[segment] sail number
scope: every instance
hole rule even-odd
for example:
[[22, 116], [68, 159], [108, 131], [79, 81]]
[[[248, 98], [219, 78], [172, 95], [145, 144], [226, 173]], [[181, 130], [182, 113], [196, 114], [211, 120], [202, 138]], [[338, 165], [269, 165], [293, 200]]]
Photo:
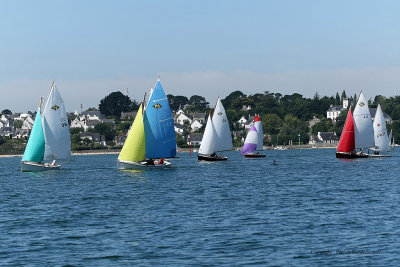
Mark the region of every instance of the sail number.
[[66, 122], [62, 122], [61, 125], [63, 127], [68, 126], [68, 123]]
[[363, 115], [363, 118], [369, 118], [369, 115]]

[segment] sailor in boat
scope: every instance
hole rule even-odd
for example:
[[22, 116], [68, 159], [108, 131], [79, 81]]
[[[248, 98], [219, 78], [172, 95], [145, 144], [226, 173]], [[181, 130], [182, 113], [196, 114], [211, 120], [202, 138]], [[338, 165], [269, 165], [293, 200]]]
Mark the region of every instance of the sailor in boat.
[[147, 159], [146, 165], [155, 165], [155, 164], [153, 159]]

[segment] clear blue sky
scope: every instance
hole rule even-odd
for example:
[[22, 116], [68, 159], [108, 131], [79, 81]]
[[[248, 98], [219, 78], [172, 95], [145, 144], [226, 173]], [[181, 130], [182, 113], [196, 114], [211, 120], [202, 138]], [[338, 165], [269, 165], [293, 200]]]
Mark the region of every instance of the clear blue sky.
[[399, 94], [400, 76], [400, 19], [399, 15], [400, 1], [237, 1], [20, 1], [2, 1], [0, 12], [0, 110], [7, 108], [17, 112], [36, 109], [41, 95], [45, 97], [54, 78], [65, 101], [67, 110], [79, 109], [81, 103], [85, 108], [98, 105], [101, 98], [114, 91], [129, 89], [130, 98], [139, 100], [145, 91], [151, 88], [159, 74], [167, 93], [190, 96], [194, 94], [204, 95], [213, 104], [218, 96], [224, 97], [233, 90], [240, 90], [247, 94], [266, 91], [289, 93], [297, 92], [310, 97], [317, 91], [321, 95], [332, 95], [344, 89], [351, 95], [363, 90], [367, 98], [380, 94], [390, 96]]

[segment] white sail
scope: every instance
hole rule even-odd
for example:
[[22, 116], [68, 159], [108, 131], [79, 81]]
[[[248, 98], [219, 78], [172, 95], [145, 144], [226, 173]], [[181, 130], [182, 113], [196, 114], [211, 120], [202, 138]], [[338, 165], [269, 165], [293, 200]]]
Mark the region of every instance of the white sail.
[[[254, 125], [257, 131], [258, 135], [257, 150], [263, 150], [263, 135], [262, 124], [261, 120], [256, 120]], [[258, 117], [259, 116], [255, 117], [258, 118]]]
[[380, 104], [378, 104], [373, 124], [374, 132], [375, 146], [374, 150], [377, 151], [389, 151], [390, 140], [387, 134], [386, 124], [382, 110]]
[[44, 134], [45, 138], [45, 152], [44, 159], [47, 160], [67, 160], [71, 158], [71, 145], [69, 128], [68, 121], [63, 101], [60, 94], [54, 84], [53, 85], [48, 97], [42, 113], [43, 127]]
[[208, 155], [212, 154], [212, 153], [216, 152], [215, 150], [216, 134], [212, 119], [210, 115], [209, 115], [205, 129], [201, 144], [199, 150], [199, 154]]
[[395, 146], [393, 134], [391, 129], [391, 131], [389, 137], [389, 147], [390, 151], [394, 149]]
[[215, 148], [216, 151], [222, 151], [229, 150], [233, 149], [232, 139], [228, 120], [226, 115], [225, 110], [219, 98], [218, 98], [214, 112], [212, 120], [214, 125], [217, 137], [216, 139]]
[[373, 126], [370, 112], [368, 106], [368, 104], [364, 97], [362, 93], [360, 93], [353, 115], [354, 119], [355, 146], [357, 148], [369, 148], [375, 146], [374, 135], [374, 130]]

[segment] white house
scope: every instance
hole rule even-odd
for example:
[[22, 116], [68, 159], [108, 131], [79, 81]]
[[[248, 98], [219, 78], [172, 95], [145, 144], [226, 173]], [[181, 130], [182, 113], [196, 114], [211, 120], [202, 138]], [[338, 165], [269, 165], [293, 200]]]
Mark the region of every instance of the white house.
[[97, 111], [86, 111], [81, 113], [79, 118], [81, 121], [86, 120], [88, 121], [97, 120], [99, 121], [105, 117], [100, 113], [100, 111], [95, 110]]
[[184, 125], [185, 121], [188, 121], [190, 125], [192, 123], [192, 119], [191, 119], [183, 113], [182, 113], [175, 115], [175, 122], [181, 125]]
[[195, 119], [191, 125], [191, 130], [194, 131], [195, 131], [201, 128], [203, 125], [200, 121], [196, 120]]
[[247, 121], [248, 120], [244, 117], [246, 116], [242, 116], [238, 121], [239, 125], [240, 124], [243, 128], [246, 123]]
[[5, 127], [11, 127], [12, 125], [12, 119], [8, 117], [9, 116], [3, 114], [0, 119], [0, 128]]
[[349, 100], [346, 98], [347, 99], [343, 99], [343, 101], [342, 105], [330, 105], [329, 109], [327, 111], [327, 118], [333, 120], [331, 121], [336, 121], [336, 119], [339, 115], [342, 110], [347, 109], [347, 108], [349, 104]]
[[313, 119], [308, 121], [309, 128], [313, 127], [315, 125], [320, 122], [322, 121], [318, 118], [314, 116], [313, 115]]
[[81, 121], [77, 118], [75, 118], [71, 123], [70, 128], [83, 128], [85, 132], [86, 130], [87, 132], [88, 127], [85, 120]]
[[23, 121], [28, 117], [31, 116], [30, 114], [26, 113], [22, 113], [18, 114], [19, 113], [15, 114], [19, 116], [15, 116], [14, 119], [14, 120]]
[[255, 117], [253, 116], [249, 116], [249, 118], [245, 124], [244, 126], [246, 130], [249, 130], [254, 124]]
[[31, 130], [33, 126], [34, 122], [33, 118], [29, 115], [30, 116], [27, 116], [23, 122], [21, 129], [26, 130]]
[[184, 112], [180, 107], [179, 110], [175, 113], [177, 114], [175, 115], [184, 114]]
[[181, 133], [182, 135], [184, 131], [183, 129], [183, 125], [176, 123], [174, 123], [174, 129], [176, 133], [181, 135]]

